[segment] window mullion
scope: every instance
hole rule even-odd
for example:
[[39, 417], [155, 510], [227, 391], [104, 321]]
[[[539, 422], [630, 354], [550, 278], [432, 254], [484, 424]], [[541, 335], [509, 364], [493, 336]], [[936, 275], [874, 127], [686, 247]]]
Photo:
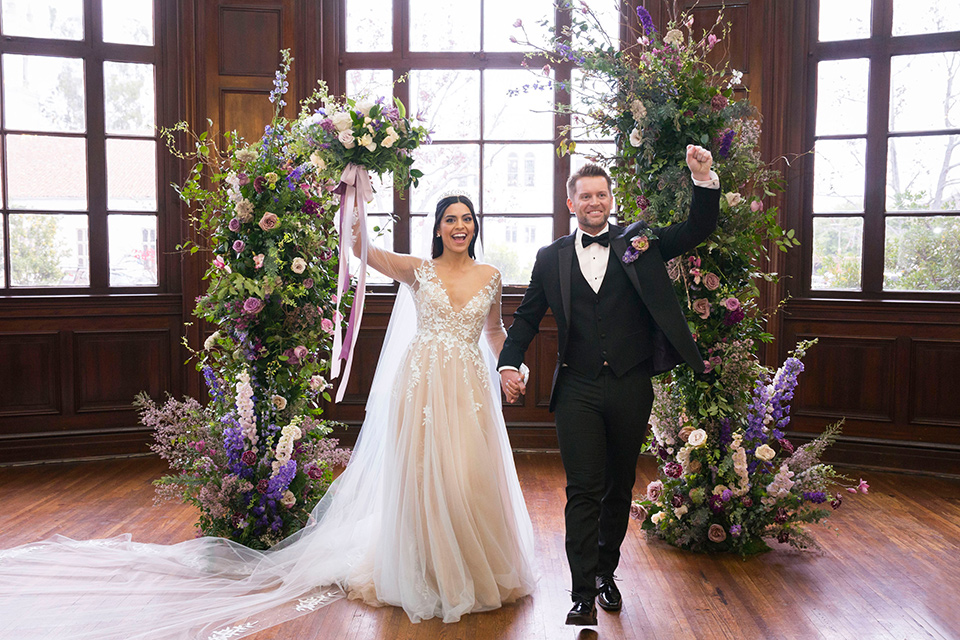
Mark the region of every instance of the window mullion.
[[87, 125], [88, 237], [88, 249], [91, 292], [107, 292], [109, 285], [108, 225], [106, 213], [107, 203], [105, 122], [102, 30], [102, 14], [99, 1], [89, 0], [86, 9], [86, 36], [91, 45], [92, 54], [85, 61], [85, 77]]

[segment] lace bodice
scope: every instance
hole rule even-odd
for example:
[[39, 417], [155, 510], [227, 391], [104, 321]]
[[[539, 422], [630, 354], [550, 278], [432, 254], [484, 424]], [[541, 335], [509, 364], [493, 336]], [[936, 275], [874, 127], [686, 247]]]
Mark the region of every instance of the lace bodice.
[[414, 299], [416, 304], [418, 328], [417, 339], [433, 339], [465, 345], [477, 346], [484, 330], [494, 297], [499, 292], [500, 282], [500, 272], [494, 272], [488, 283], [475, 293], [462, 309], [455, 309], [441, 281], [436, 272], [434, 263], [426, 259], [416, 271], [416, 280], [414, 284]]

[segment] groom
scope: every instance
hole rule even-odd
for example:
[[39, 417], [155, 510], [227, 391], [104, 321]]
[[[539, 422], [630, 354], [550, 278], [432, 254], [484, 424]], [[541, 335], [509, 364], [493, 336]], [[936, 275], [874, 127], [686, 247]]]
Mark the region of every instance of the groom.
[[565, 622], [575, 625], [597, 625], [596, 598], [606, 611], [620, 610], [623, 599], [613, 579], [627, 527], [637, 462], [653, 401], [650, 377], [685, 362], [699, 373], [705, 369], [664, 265], [666, 261], [696, 247], [714, 231], [719, 211], [719, 184], [709, 151], [690, 144], [685, 157], [694, 181], [692, 205], [687, 221], [653, 229], [641, 221], [624, 228], [607, 223], [613, 202], [609, 175], [597, 165], [586, 165], [567, 180], [568, 206], [579, 222], [576, 232], [538, 250], [529, 286], [516, 313], [498, 361], [503, 391], [511, 403], [526, 389], [517, 369], [548, 308], [553, 312], [559, 332], [559, 350], [549, 407], [554, 412], [559, 444], [567, 479], [565, 516], [567, 557], [572, 576], [573, 605]]

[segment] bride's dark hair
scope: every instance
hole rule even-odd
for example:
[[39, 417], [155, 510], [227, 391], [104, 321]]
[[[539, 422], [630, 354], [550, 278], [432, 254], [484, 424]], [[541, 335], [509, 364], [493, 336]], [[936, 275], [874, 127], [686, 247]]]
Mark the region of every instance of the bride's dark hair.
[[468, 247], [468, 254], [471, 258], [476, 259], [475, 250], [475, 245], [480, 233], [480, 221], [478, 216], [470, 199], [464, 195], [451, 195], [438, 200], [435, 218], [435, 222], [432, 233], [432, 249], [431, 254], [432, 258], [438, 258], [443, 252], [443, 246], [442, 239], [437, 234], [442, 217], [448, 207], [453, 204], [458, 202], [467, 206], [473, 218], [474, 224], [474, 232]]

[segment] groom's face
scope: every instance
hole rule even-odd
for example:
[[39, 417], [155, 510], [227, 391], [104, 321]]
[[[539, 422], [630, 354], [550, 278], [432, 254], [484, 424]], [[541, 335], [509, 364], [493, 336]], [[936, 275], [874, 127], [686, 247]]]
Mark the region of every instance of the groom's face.
[[607, 223], [612, 207], [612, 197], [605, 178], [601, 176], [590, 176], [578, 178], [573, 198], [568, 198], [567, 204], [570, 211], [575, 214], [580, 228], [584, 231], [593, 235], [601, 231]]

